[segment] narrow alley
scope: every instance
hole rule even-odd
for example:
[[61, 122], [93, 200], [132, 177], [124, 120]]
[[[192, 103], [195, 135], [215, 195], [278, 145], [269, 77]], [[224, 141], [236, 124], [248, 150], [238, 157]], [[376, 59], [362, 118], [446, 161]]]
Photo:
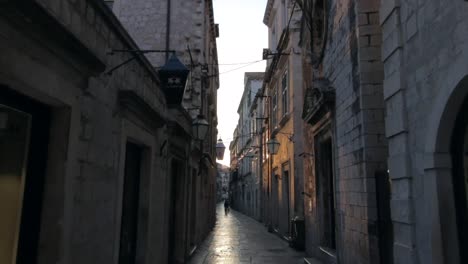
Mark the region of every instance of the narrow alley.
[[222, 204], [217, 205], [217, 221], [214, 229], [197, 251], [191, 261], [190, 264], [207, 264], [222, 263], [226, 264], [233, 263], [239, 264], [250, 263], [290, 263], [294, 264], [299, 263], [303, 263], [304, 253], [295, 250], [289, 247], [288, 243], [271, 233], [268, 233], [266, 228], [260, 223], [247, 216], [233, 210], [226, 216]]
[[[0, 264], [226, 264], [233, 263], [330, 264], [468, 264], [468, 95], [468, 0], [191, 0], [0, 0]], [[225, 215], [224, 204], [236, 209]]]

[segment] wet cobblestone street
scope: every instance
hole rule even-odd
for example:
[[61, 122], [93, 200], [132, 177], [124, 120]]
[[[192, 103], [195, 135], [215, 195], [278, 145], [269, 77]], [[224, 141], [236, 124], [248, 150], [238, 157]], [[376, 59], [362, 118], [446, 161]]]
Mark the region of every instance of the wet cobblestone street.
[[222, 264], [257, 263], [298, 264], [303, 262], [304, 253], [290, 248], [286, 242], [274, 234], [268, 233], [264, 225], [240, 213], [233, 210], [226, 216], [224, 214], [224, 209], [222, 205], [217, 205], [217, 222], [213, 231], [202, 244], [189, 263], [194, 264], [207, 264], [224, 263]]

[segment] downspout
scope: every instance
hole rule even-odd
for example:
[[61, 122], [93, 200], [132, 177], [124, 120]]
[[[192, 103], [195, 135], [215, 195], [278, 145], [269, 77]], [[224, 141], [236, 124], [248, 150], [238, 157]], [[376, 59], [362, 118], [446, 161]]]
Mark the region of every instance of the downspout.
[[[170, 44], [170, 31], [171, 13], [171, 0], [167, 0], [167, 8], [166, 25], [166, 50], [169, 50]], [[167, 62], [169, 57], [169, 53], [167, 51], [166, 54], [166, 62]]]

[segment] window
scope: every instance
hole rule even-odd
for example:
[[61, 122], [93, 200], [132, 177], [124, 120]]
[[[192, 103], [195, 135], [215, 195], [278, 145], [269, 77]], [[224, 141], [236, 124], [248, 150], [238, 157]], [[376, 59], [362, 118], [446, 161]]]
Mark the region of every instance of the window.
[[288, 70], [286, 70], [283, 75], [282, 78], [281, 84], [282, 88], [282, 114], [283, 116], [287, 114], [289, 111], [289, 100], [288, 77]]
[[278, 98], [277, 91], [277, 87], [276, 85], [273, 89], [272, 106], [272, 126], [273, 128], [276, 127], [277, 123], [278, 109]]

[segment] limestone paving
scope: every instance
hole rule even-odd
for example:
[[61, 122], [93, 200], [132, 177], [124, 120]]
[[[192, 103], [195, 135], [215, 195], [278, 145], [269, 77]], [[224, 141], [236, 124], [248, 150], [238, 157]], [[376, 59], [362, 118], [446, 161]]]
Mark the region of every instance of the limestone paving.
[[304, 263], [304, 252], [297, 251], [289, 247], [287, 242], [281, 239], [274, 234], [268, 232], [265, 226], [255, 220], [236, 211], [231, 210], [229, 214], [225, 216], [223, 204], [219, 204], [217, 208], [217, 220], [215, 228], [203, 243], [197, 250], [189, 263], [194, 264], [213, 264], [218, 263], [229, 264], [260, 263], [295, 264]]

